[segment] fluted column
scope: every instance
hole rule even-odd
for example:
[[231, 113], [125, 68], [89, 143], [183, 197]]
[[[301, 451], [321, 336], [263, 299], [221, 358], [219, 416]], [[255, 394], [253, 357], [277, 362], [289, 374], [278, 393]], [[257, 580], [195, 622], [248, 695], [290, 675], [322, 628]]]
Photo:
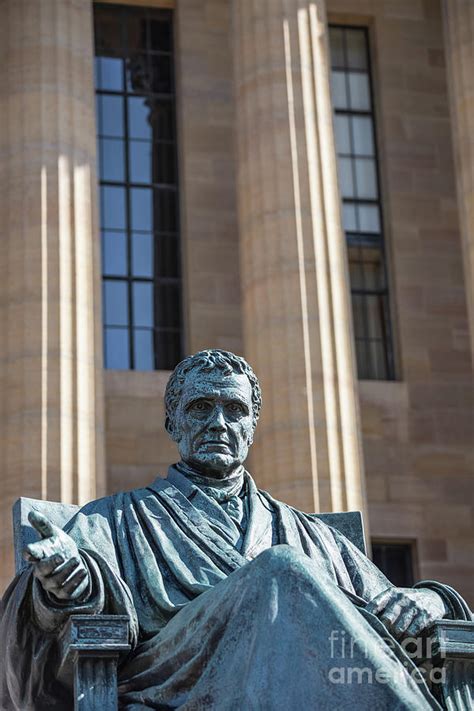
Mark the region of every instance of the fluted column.
[[361, 449], [345, 240], [341, 226], [330, 95], [327, 29], [324, 3], [307, 0], [234, 0], [234, 39], [236, 82], [239, 206], [245, 353], [263, 383], [264, 406], [250, 463], [260, 485], [290, 503], [312, 511], [365, 509], [365, 490]]
[[95, 133], [93, 71], [92, 3], [88, 0], [1, 0], [0, 5], [0, 121], [0, 206], [1, 226], [0, 249], [0, 402], [0, 507], [2, 555], [0, 572], [5, 577], [11, 560], [10, 507], [19, 495], [82, 503], [104, 492], [103, 402], [99, 259], [96, 210]]
[[449, 88], [457, 179], [457, 188], [464, 257], [464, 267], [472, 356], [474, 362], [474, 2], [470, 0], [444, 0], [444, 19]]

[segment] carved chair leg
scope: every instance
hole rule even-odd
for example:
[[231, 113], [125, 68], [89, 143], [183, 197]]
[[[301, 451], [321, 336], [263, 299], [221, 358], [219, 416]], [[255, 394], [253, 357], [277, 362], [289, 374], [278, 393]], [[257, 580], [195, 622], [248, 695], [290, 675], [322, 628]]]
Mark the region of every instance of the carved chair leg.
[[436, 695], [439, 702], [447, 711], [471, 711], [474, 707], [473, 685], [474, 683], [474, 662], [463, 659], [446, 659], [443, 664], [438, 666], [439, 672], [439, 678], [442, 679], [442, 683], [436, 684], [433, 690]]
[[127, 616], [101, 615], [72, 615], [64, 629], [61, 636], [61, 658], [59, 675], [65, 685], [74, 688], [74, 711], [116, 711], [118, 706], [117, 667], [120, 655], [126, 653], [131, 649], [128, 643], [129, 621]]
[[432, 682], [431, 689], [441, 706], [448, 711], [472, 711], [474, 704], [474, 621], [441, 620], [434, 623], [430, 630], [428, 630], [426, 636], [430, 644], [430, 660], [432, 667]]
[[118, 653], [101, 653], [91, 654], [91, 652], [77, 652], [73, 660], [74, 666], [74, 711], [116, 711], [118, 705], [117, 682], [117, 671]]

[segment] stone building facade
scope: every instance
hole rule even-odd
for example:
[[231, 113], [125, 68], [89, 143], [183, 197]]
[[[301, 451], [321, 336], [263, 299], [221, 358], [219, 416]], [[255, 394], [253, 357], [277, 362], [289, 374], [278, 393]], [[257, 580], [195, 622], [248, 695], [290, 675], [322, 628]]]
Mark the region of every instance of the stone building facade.
[[[172, 24], [181, 273], [182, 355], [213, 346], [246, 355], [262, 382], [264, 406], [249, 466], [261, 488], [306, 511], [362, 510], [373, 542], [410, 551], [414, 577], [446, 581], [474, 600], [472, 359], [474, 338], [474, 177], [474, 5], [468, 0], [132, 0], [96, 5], [95, 14], [146, 7], [164, 11]], [[101, 248], [94, 73], [94, 5], [88, 0], [1, 0], [0, 261], [0, 572], [3, 587], [13, 573], [9, 509], [18, 495], [80, 503], [116, 491], [143, 485], [175, 459], [175, 449], [164, 431], [163, 393], [170, 370], [104, 367]], [[334, 65], [327, 26], [364, 32], [370, 51], [373, 144], [377, 146], [378, 199], [383, 213], [383, 254], [391, 338], [391, 374], [357, 378], [357, 317], [348, 266], [352, 247], [344, 232], [334, 120]]]

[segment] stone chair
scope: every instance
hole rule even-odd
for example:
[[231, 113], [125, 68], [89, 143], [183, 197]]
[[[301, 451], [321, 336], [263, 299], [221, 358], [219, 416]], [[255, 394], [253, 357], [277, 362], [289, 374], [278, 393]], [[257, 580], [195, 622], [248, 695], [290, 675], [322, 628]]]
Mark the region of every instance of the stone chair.
[[[74, 711], [95, 711], [99, 709], [110, 711], [117, 709], [117, 665], [119, 656], [130, 649], [128, 642], [128, 620], [127, 616], [101, 615], [72, 615], [61, 633], [62, 661], [66, 674], [74, 680]], [[439, 620], [425, 633], [425, 640], [429, 640], [430, 658], [424, 665], [426, 669], [435, 666], [439, 671], [438, 677], [444, 681], [434, 686], [433, 691], [442, 707], [449, 711], [472, 711], [474, 696], [474, 622]], [[37, 540], [38, 536], [28, 521], [28, 515], [32, 508], [47, 516], [51, 522], [63, 528], [81, 507], [74, 505], [31, 499], [23, 497], [14, 502], [13, 513], [15, 564], [17, 573], [28, 565], [22, 558], [22, 551], [26, 545]], [[350, 512], [314, 514], [316, 518], [337, 529], [365, 554], [366, 548], [362, 517], [359, 511]]]

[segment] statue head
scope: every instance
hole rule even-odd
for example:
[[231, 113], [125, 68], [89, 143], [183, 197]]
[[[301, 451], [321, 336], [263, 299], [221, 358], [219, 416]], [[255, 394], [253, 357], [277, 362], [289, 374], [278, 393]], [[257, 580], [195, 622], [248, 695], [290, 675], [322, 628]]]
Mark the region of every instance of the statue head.
[[177, 445], [183, 461], [206, 476], [217, 478], [226, 478], [245, 461], [252, 441], [261, 406], [261, 393], [258, 380], [248, 363], [242, 358], [226, 351], [214, 349], [199, 352], [183, 360], [177, 365], [168, 382], [165, 395], [166, 418], [165, 425], [168, 432]]

